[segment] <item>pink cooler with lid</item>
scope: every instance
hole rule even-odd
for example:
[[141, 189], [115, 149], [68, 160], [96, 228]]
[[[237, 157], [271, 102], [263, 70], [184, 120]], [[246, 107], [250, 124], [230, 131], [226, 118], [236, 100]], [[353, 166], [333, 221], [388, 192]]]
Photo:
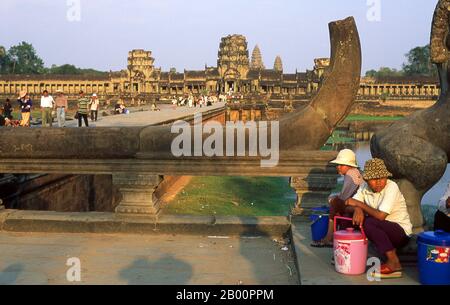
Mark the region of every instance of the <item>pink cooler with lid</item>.
[[361, 226], [361, 231], [355, 231], [352, 227], [345, 230], [336, 231], [336, 223], [337, 219], [352, 220], [351, 218], [339, 217], [335, 217], [334, 222], [334, 252], [335, 268], [337, 272], [349, 275], [359, 275], [365, 273], [366, 269], [367, 256], [368, 252], [368, 240]]

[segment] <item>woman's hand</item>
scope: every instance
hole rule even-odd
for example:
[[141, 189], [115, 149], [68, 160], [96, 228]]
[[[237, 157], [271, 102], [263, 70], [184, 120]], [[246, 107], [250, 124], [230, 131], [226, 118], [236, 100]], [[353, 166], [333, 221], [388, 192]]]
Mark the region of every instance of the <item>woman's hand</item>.
[[363, 210], [360, 208], [356, 207], [353, 214], [353, 225], [356, 225], [361, 226], [363, 224], [365, 216]]

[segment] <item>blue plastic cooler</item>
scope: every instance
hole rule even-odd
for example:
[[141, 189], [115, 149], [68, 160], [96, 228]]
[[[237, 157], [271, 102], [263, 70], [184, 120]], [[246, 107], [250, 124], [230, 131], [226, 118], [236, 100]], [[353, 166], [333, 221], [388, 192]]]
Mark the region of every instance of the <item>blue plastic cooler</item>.
[[443, 231], [437, 231], [435, 232], [424, 232], [419, 234], [417, 244], [418, 242], [418, 262], [420, 283], [427, 285], [450, 285], [450, 234]]

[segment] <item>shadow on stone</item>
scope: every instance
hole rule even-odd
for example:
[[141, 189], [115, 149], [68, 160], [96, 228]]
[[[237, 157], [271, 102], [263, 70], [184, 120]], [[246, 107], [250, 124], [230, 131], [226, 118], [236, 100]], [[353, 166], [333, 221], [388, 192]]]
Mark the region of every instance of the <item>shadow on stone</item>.
[[18, 278], [20, 274], [24, 271], [24, 267], [22, 264], [16, 263], [10, 265], [4, 269], [0, 272], [0, 285], [11, 285], [16, 284]]
[[129, 285], [181, 285], [188, 284], [193, 274], [192, 266], [184, 261], [177, 259], [170, 254], [166, 254], [156, 261], [151, 261], [145, 258], [136, 259], [133, 263], [126, 268], [120, 271], [119, 276], [127, 281]]
[[[281, 236], [271, 236], [257, 225], [255, 226], [249, 226], [244, 229], [240, 235], [240, 242], [239, 244], [241, 256], [247, 259], [252, 267], [253, 278], [258, 282], [252, 284], [264, 285], [299, 284], [297, 269], [294, 262], [290, 260], [291, 242], [287, 232]], [[256, 238], [267, 239], [269, 243], [275, 243], [263, 250], [255, 248], [255, 244], [250, 241]], [[274, 250], [279, 247], [285, 247], [289, 250], [286, 252], [286, 256], [282, 255]], [[246, 217], [241, 220], [247, 222], [258, 222], [258, 217]], [[237, 278], [237, 285], [245, 285], [250, 284]], [[268, 260], [273, 256], [272, 264], [267, 264]], [[277, 239], [272, 240], [273, 237]]]

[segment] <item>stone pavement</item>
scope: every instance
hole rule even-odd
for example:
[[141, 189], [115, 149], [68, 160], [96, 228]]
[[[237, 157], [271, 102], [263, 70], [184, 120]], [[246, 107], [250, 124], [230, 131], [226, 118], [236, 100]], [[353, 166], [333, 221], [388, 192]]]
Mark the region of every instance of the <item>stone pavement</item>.
[[302, 285], [392, 285], [418, 285], [418, 271], [416, 266], [407, 263], [403, 264], [403, 278], [399, 279], [385, 279], [378, 282], [372, 282], [368, 281], [366, 274], [358, 276], [349, 276], [340, 274], [335, 271], [335, 267], [331, 264], [331, 260], [333, 253], [332, 249], [328, 248], [314, 248], [310, 246], [311, 240], [310, 224], [307, 222], [296, 222], [292, 226], [293, 243], [297, 259], [297, 264], [299, 271]]
[[268, 237], [255, 237], [251, 238], [237, 237], [222, 238], [202, 236], [168, 235], [88, 234], [64, 234], [0, 232], [0, 284], [74, 284], [67, 281], [66, 274], [72, 265], [66, 266], [67, 260], [74, 257], [81, 260], [81, 284], [227, 284], [231, 285], [244, 284], [298, 284], [298, 277], [295, 267], [292, 251], [282, 251], [279, 244]]
[[[221, 108], [223, 108], [226, 104], [222, 102], [218, 103], [208, 107], [196, 107], [191, 108], [187, 107], [179, 107], [175, 108], [171, 105], [157, 105], [162, 111], [140, 111], [132, 112], [127, 115], [114, 115], [102, 117], [101, 113], [103, 111], [99, 111], [98, 121], [92, 123], [89, 116], [89, 127], [131, 127], [151, 125], [160, 124], [167, 121], [178, 119], [188, 116], [190, 116], [198, 112], [203, 112]], [[71, 120], [66, 122], [66, 127], [78, 127], [78, 120]]]

